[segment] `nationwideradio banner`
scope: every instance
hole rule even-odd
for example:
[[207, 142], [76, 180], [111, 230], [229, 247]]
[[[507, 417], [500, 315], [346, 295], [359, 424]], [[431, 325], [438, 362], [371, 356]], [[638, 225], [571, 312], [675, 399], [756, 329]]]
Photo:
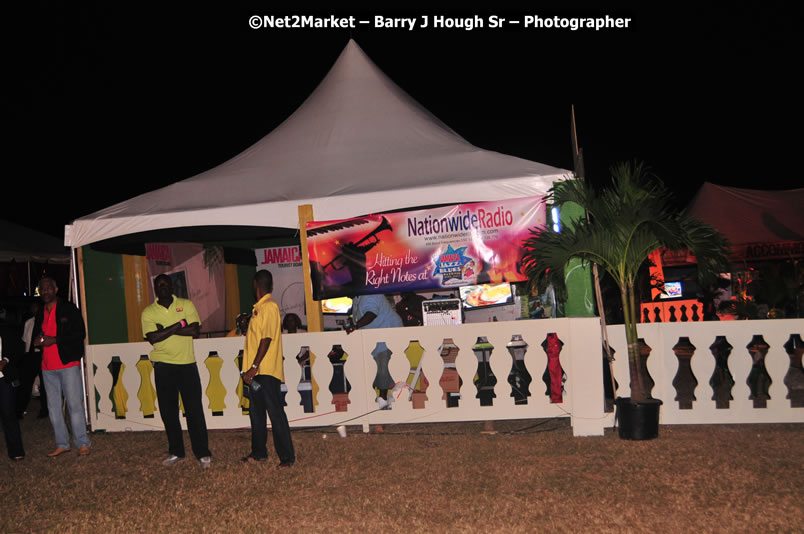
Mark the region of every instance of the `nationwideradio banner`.
[[485, 283], [513, 282], [527, 280], [521, 264], [522, 243], [529, 235], [529, 229], [545, 226], [546, 212], [542, 196], [508, 200], [456, 205], [431, 209], [369, 216], [344, 220], [307, 223], [308, 243], [315, 298], [320, 299], [338, 296], [448, 288]]

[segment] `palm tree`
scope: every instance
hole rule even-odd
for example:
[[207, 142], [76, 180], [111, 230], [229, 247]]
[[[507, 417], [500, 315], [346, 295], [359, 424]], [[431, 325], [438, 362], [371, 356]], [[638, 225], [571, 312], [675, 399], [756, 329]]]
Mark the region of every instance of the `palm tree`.
[[648, 174], [642, 163], [621, 163], [611, 168], [612, 184], [598, 193], [588, 182], [581, 179], [562, 182], [551, 189], [546, 201], [558, 206], [572, 201], [586, 210], [587, 217], [565, 225], [559, 234], [548, 229], [534, 229], [525, 243], [524, 263], [531, 283], [544, 287], [552, 283], [559, 298], [567, 296], [564, 281], [564, 267], [570, 259], [579, 258], [584, 262], [593, 262], [608, 273], [619, 287], [627, 339], [632, 403], [644, 402], [648, 400], [642, 377], [637, 328], [639, 313], [636, 300], [638, 270], [654, 250], [663, 247], [673, 250], [689, 249], [697, 258], [699, 278], [704, 287], [713, 280], [717, 273], [727, 271], [728, 243], [724, 237], [709, 225], [687, 216], [671, 207], [671, 196], [665, 185], [656, 177]]

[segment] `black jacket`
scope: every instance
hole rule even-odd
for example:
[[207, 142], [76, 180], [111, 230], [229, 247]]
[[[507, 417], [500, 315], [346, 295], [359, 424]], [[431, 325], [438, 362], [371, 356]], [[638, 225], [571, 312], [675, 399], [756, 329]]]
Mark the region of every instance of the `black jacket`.
[[[85, 325], [80, 311], [71, 303], [59, 297], [56, 305], [57, 339], [57, 344], [60, 358], [63, 365], [80, 360], [84, 355], [84, 340], [86, 336]], [[34, 340], [42, 331], [42, 325], [44, 317], [44, 304], [37, 314], [33, 330]]]
[[6, 325], [0, 325], [0, 338], [2, 338], [2, 357], [7, 358], [9, 361], [3, 369], [3, 379], [13, 382], [20, 376], [18, 370], [24, 351], [24, 344], [19, 333]]

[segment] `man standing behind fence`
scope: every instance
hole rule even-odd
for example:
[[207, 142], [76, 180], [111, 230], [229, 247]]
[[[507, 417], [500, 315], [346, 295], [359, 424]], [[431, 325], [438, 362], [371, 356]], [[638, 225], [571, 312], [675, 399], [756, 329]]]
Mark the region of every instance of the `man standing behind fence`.
[[202, 402], [202, 388], [193, 348], [193, 338], [199, 334], [201, 322], [195, 307], [189, 299], [183, 299], [173, 295], [173, 285], [169, 276], [160, 273], [154, 280], [155, 302], [144, 309], [141, 315], [142, 330], [154, 349], [149, 355], [154, 367], [154, 375], [160, 414], [168, 437], [168, 456], [162, 463], [167, 466], [172, 466], [185, 458], [185, 451], [182, 430], [179, 418], [179, 394], [183, 402], [192, 450], [202, 468], [210, 468], [212, 459], [208, 446], [208, 436]]
[[266, 410], [271, 423], [274, 446], [280, 461], [278, 468], [283, 469], [292, 466], [296, 460], [288, 421], [284, 408], [280, 387], [284, 379], [280, 313], [278, 305], [272, 298], [273, 282], [271, 273], [265, 269], [256, 273], [253, 280], [253, 288], [257, 302], [254, 306], [246, 337], [242, 367], [244, 383], [250, 385], [250, 408], [249, 412], [252, 432], [252, 445], [251, 452], [240, 460], [245, 463], [267, 460], [267, 447]]

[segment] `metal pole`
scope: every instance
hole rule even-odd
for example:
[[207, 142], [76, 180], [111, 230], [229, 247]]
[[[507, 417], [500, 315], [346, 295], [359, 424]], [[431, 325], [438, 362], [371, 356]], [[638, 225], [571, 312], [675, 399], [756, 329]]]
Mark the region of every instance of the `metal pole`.
[[[91, 427], [90, 406], [90, 402], [87, 384], [87, 379], [88, 365], [85, 365], [87, 354], [89, 332], [88, 328], [85, 302], [83, 278], [83, 257], [80, 249], [71, 247], [71, 255], [70, 260], [71, 266], [70, 287], [69, 292], [75, 305], [79, 307], [81, 311], [85, 325], [86, 336], [84, 341], [85, 351], [84, 357], [80, 361], [82, 377], [82, 388], [85, 404], [85, 424]], [[81, 280], [80, 288], [78, 277], [80, 274]], [[79, 292], [82, 298], [79, 299]]]
[[[592, 265], [593, 278], [596, 300], [599, 313], [601, 328], [601, 332], [610, 372], [612, 384], [611, 385], [615, 401], [617, 397], [614, 374], [612, 364], [614, 360], [610, 347], [607, 334], [607, 327], [602, 299], [602, 295], [599, 278], [598, 265], [593, 262]], [[571, 128], [573, 151], [573, 163], [574, 169], [577, 173], [575, 177], [583, 179], [584, 175], [583, 157], [577, 141], [577, 133], [575, 121], [574, 105], [571, 106]], [[589, 221], [589, 213], [586, 212], [587, 223]]]

